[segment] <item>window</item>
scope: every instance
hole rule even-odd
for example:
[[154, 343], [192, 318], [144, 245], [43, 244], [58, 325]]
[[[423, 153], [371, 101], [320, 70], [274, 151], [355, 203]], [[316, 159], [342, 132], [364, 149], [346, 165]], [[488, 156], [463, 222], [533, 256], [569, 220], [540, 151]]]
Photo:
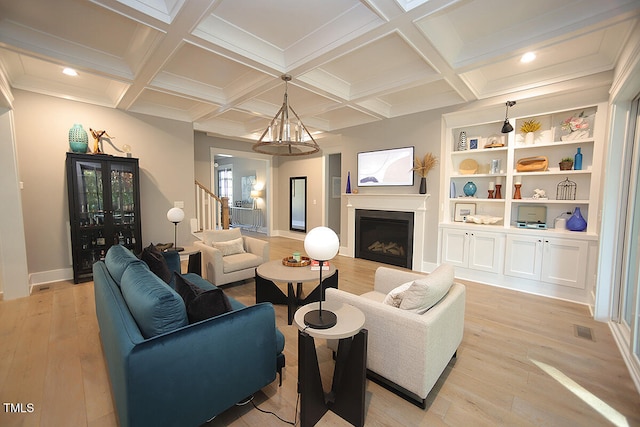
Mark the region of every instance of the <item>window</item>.
[[218, 169], [218, 197], [227, 197], [231, 203], [233, 200], [233, 180], [232, 165], [228, 165], [224, 166], [220, 165]]

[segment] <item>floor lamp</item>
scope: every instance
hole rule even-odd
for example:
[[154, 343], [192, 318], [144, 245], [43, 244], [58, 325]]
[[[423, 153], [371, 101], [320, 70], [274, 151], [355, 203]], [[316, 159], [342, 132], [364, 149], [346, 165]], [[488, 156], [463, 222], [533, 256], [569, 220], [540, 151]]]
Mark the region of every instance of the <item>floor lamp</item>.
[[309, 257], [319, 262], [320, 270], [319, 268], [320, 280], [320, 294], [319, 309], [310, 311], [304, 315], [304, 322], [308, 327], [316, 329], [327, 329], [333, 327], [337, 322], [337, 316], [332, 312], [322, 309], [322, 301], [324, 297], [322, 277], [323, 266], [325, 262], [331, 259], [337, 254], [339, 247], [339, 240], [337, 235], [332, 229], [325, 227], [316, 227], [309, 232], [304, 240], [304, 247], [306, 252]]
[[179, 208], [175, 207], [170, 209], [167, 213], [167, 218], [169, 221], [174, 223], [174, 248], [169, 250], [179, 251], [183, 251], [185, 249], [177, 246], [177, 228], [178, 224], [183, 220], [185, 215], [183, 210]]

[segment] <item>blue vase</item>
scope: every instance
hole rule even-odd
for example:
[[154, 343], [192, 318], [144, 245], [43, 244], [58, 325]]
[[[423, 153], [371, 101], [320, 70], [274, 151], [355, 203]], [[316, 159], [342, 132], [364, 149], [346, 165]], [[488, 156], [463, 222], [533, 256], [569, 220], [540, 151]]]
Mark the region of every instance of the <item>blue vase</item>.
[[587, 223], [581, 214], [580, 208], [576, 207], [572, 216], [567, 220], [566, 224], [566, 228], [571, 231], [583, 231], [587, 228]]
[[349, 170], [347, 180], [345, 193], [348, 194], [352, 193], [351, 188], [350, 175], [350, 171]]
[[470, 182], [467, 182], [463, 188], [464, 194], [469, 197], [470, 197], [474, 196], [477, 190], [477, 188], [475, 184], [473, 182], [469, 181]]
[[577, 149], [577, 152], [574, 157], [574, 170], [582, 170], [582, 158], [583, 156], [581, 152], [581, 148], [579, 146]]

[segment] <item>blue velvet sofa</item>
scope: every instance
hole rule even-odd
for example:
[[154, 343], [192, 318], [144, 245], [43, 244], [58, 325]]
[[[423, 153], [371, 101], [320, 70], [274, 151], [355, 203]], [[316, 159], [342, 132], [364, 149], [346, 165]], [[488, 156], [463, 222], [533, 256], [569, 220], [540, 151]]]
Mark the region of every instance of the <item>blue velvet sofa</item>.
[[[93, 265], [96, 310], [102, 344], [119, 422], [122, 427], [159, 426], [198, 426], [274, 381], [284, 365], [284, 337], [276, 327], [274, 309], [270, 303], [246, 306], [229, 297], [232, 311], [189, 325], [184, 302], [174, 289], [153, 273], [146, 264], [121, 245], [110, 247], [104, 260]], [[215, 289], [213, 285], [195, 274], [184, 274], [186, 279], [204, 289]], [[179, 272], [180, 266], [179, 254], [172, 252], [165, 255], [168, 267]]]

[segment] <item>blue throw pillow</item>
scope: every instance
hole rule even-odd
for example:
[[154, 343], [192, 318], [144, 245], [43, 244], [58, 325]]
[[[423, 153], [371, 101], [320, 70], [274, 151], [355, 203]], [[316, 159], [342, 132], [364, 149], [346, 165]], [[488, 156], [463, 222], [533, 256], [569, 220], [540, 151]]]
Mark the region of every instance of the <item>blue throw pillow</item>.
[[172, 331], [188, 324], [188, 319], [185, 305], [181, 297], [169, 286], [152, 273], [144, 263], [131, 264], [125, 271], [122, 277], [121, 289], [125, 301], [142, 334], [146, 339], [157, 335]]
[[124, 272], [130, 264], [142, 262], [127, 248], [121, 245], [113, 245], [108, 250], [104, 261], [109, 273], [119, 286]]
[[214, 317], [233, 310], [229, 300], [222, 290], [218, 288], [205, 290], [192, 283], [180, 275], [176, 273], [174, 278], [176, 291], [183, 299], [186, 306], [187, 314], [190, 323], [194, 323]]

